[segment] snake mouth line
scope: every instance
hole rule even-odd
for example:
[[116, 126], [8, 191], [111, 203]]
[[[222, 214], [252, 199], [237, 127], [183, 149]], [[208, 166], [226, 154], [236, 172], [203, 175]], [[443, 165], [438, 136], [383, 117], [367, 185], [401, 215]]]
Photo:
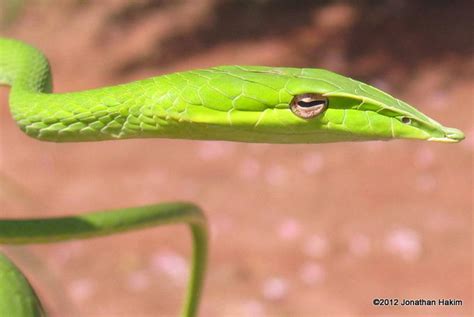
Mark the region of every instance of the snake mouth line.
[[457, 143], [464, 139], [465, 138], [459, 139], [455, 139], [447, 137], [433, 137], [426, 140], [429, 141], [437, 142], [450, 143]]

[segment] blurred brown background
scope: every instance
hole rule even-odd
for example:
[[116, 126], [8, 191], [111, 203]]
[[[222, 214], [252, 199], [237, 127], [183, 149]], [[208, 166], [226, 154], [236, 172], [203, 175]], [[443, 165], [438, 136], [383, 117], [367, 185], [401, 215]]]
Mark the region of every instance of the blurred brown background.
[[[267, 145], [169, 140], [135, 140], [116, 142], [62, 144], [44, 143], [28, 138], [15, 126], [7, 107], [8, 88], [0, 90], [0, 204], [2, 217], [49, 216], [178, 200], [190, 200], [202, 206], [210, 221], [212, 233], [210, 264], [200, 316], [470, 316], [472, 312], [473, 111], [473, 1], [313, 1], [253, 0], [145, 1], [107, 0], [101, 1], [1, 0], [2, 36], [18, 38], [37, 46], [49, 57], [53, 67], [55, 91], [63, 92], [116, 84], [169, 72], [222, 64], [253, 64], [326, 68], [371, 83], [412, 104], [446, 125], [464, 129], [468, 139], [456, 145], [404, 141], [330, 144], [324, 145]], [[174, 226], [85, 241], [18, 248], [4, 248], [31, 277], [53, 316], [176, 316], [184, 292], [191, 240], [184, 227]], [[373, 298], [452, 298], [464, 300], [463, 307], [373, 307]]]

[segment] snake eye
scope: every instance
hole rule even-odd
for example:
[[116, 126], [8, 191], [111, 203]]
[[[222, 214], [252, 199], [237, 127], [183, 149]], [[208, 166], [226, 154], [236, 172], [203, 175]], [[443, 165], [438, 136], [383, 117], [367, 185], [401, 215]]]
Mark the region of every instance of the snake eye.
[[324, 112], [327, 108], [329, 102], [327, 98], [320, 94], [309, 93], [307, 94], [296, 95], [292, 100], [290, 104], [290, 108], [293, 113], [299, 117], [304, 119], [308, 119], [313, 118], [319, 115]]
[[407, 124], [411, 124], [411, 119], [408, 117], [402, 117], [401, 120], [402, 123]]

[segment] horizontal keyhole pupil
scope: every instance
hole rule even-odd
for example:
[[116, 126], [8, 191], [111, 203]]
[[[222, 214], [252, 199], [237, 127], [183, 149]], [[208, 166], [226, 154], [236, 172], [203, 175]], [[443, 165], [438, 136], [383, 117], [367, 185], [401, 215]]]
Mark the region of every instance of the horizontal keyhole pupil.
[[323, 105], [325, 104], [325, 100], [318, 100], [304, 101], [302, 100], [297, 102], [298, 106], [305, 108], [308, 108], [316, 106]]
[[326, 97], [320, 94], [312, 93], [307, 93], [305, 94], [301, 94], [294, 96], [289, 105], [291, 111], [297, 116], [303, 119], [310, 119], [316, 117], [320, 115], [327, 109], [329, 101]]

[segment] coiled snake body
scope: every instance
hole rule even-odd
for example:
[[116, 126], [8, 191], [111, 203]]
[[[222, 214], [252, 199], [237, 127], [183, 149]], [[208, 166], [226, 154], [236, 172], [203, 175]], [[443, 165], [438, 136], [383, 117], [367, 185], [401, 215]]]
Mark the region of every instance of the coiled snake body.
[[[170, 138], [275, 143], [317, 143], [347, 141], [386, 140], [403, 138], [456, 143], [465, 137], [461, 131], [443, 126], [406, 103], [364, 83], [321, 69], [250, 66], [224, 66], [170, 74], [116, 86], [71, 93], [51, 94], [52, 80], [48, 61], [39, 51], [19, 41], [0, 38], [0, 83], [11, 86], [9, 103], [12, 115], [20, 128], [28, 135], [40, 140], [58, 142], [73, 142], [124, 139], [129, 138]], [[171, 203], [150, 206], [99, 212], [69, 217], [41, 219], [0, 219], [0, 243], [7, 244], [45, 243], [63, 240], [93, 237], [148, 226], [175, 223], [189, 224], [193, 238], [193, 259], [187, 296], [182, 311], [183, 316], [196, 316], [205, 271], [207, 246], [205, 218], [197, 206], [185, 203]], [[0, 316], [44, 316], [45, 312], [27, 280], [6, 256], [0, 254]]]

